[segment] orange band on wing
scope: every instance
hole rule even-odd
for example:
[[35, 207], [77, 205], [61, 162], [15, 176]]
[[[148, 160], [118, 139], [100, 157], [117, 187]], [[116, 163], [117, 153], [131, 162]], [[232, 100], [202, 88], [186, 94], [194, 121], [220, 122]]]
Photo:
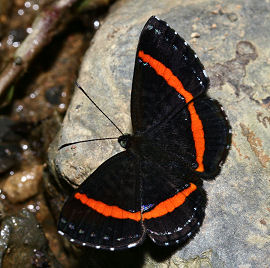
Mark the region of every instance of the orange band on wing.
[[194, 142], [195, 144], [196, 156], [196, 160], [198, 164], [196, 171], [200, 172], [204, 172], [203, 158], [205, 150], [205, 142], [203, 126], [198, 114], [197, 113], [193, 102], [192, 102], [188, 104], [188, 109], [190, 113], [191, 121], [191, 127], [193, 135]]
[[84, 194], [78, 193], [77, 193], [73, 196], [84, 204], [101, 214], [107, 217], [109, 216], [120, 219], [129, 219], [137, 221], [141, 221], [141, 213], [140, 211], [136, 212], [130, 212], [122, 209], [116, 206], [111, 206], [104, 203], [100, 201], [97, 201], [93, 199], [89, 198]]
[[186, 103], [188, 103], [188, 108], [191, 118], [191, 128], [192, 130], [196, 153], [196, 160], [198, 164], [196, 171], [200, 172], [204, 172], [203, 157], [205, 149], [205, 143], [203, 127], [202, 123], [197, 113], [193, 103], [190, 103], [189, 102], [193, 99], [193, 95], [189, 92], [185, 90], [181, 82], [172, 72], [172, 71], [163, 64], [149, 55], [144, 53], [143, 51], [139, 51], [138, 55], [143, 61], [147, 63], [155, 70], [157, 74], [164, 78], [168, 85], [172, 87], [179, 93], [184, 97]]
[[160, 203], [154, 208], [150, 211], [143, 213], [143, 216], [141, 217], [141, 211], [135, 212], [130, 212], [122, 209], [116, 206], [111, 206], [99, 201], [93, 200], [95, 199], [88, 198], [86, 194], [77, 193], [73, 196], [84, 204], [101, 214], [107, 217], [111, 217], [119, 219], [129, 219], [137, 221], [140, 221], [142, 218], [145, 219], [157, 218], [163, 216], [172, 211], [183, 204], [188, 196], [197, 189], [196, 185], [190, 182], [190, 186], [184, 190], [178, 193], [174, 196]]
[[196, 185], [192, 183], [190, 183], [190, 186], [186, 189], [178, 193], [174, 196], [158, 204], [155, 208], [150, 211], [143, 214], [143, 219], [148, 219], [155, 218], [163, 216], [172, 211], [183, 204], [188, 196], [197, 189]]

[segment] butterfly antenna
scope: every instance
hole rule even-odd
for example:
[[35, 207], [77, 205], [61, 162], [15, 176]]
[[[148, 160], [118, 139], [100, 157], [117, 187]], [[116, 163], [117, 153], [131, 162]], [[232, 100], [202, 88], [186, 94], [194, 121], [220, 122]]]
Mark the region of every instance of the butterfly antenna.
[[111, 137], [107, 138], [103, 138], [91, 139], [79, 141], [68, 143], [61, 145], [58, 149], [58, 151], [68, 146], [80, 143], [83, 143], [92, 141], [96, 141], [107, 140], [118, 139], [118, 137]]
[[75, 84], [86, 96], [99, 111], [109, 120], [122, 135], [124, 135], [124, 134], [111, 119], [102, 111], [99, 107], [90, 97], [85, 91], [78, 83], [79, 82], [75, 82]]

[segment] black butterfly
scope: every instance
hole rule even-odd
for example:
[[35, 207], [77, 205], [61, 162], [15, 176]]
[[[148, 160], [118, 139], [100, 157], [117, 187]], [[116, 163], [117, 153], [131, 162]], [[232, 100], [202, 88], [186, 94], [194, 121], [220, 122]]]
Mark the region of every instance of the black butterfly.
[[126, 134], [119, 137], [118, 141], [126, 150], [112, 157], [101, 165], [75, 192], [67, 201], [63, 207], [58, 226], [59, 233], [68, 237], [71, 241], [85, 246], [113, 250], [130, 248], [142, 243], [147, 235], [158, 245], [171, 245], [185, 242], [199, 230], [205, 214], [206, 196], [201, 186], [201, 178], [209, 179], [214, 177], [219, 171], [219, 166], [228, 150], [230, 141], [230, 128], [226, 117], [217, 101], [213, 100], [206, 96], [209, 81], [203, 66], [197, 56], [187, 43], [165, 22], [160, 20], [156, 17], [151, 17], [145, 25], [141, 34], [136, 55], [131, 100], [131, 113], [133, 134]]

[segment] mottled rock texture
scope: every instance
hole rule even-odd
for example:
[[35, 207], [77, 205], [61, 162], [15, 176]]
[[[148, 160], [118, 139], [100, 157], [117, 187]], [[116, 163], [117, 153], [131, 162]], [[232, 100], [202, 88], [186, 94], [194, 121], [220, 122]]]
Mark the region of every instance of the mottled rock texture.
[[26, 209], [22, 209], [18, 214], [13, 216], [9, 216], [3, 219], [1, 223], [0, 238], [0, 261], [1, 267], [23, 267], [27, 268], [36, 267], [48, 267], [61, 268], [60, 264], [58, 263], [50, 250], [48, 246], [48, 242], [45, 237], [43, 232], [40, 227], [34, 215]]
[[[180, 35], [186, 39], [199, 56], [210, 76], [211, 86], [208, 92], [224, 106], [233, 130], [232, 147], [222, 171], [215, 181], [205, 182], [204, 186], [208, 194], [208, 203], [205, 220], [201, 230], [189, 244], [175, 252], [172, 259], [166, 258], [157, 263], [152, 257], [146, 258], [145, 267], [169, 267], [178, 258], [180, 267], [269, 267], [270, 259], [270, 238], [269, 234], [270, 218], [270, 188], [269, 184], [270, 160], [270, 141], [269, 137], [270, 121], [270, 6], [268, 2], [247, 0], [218, 2], [205, 0], [197, 1], [159, 1], [129, 0], [116, 3], [94, 38], [85, 56], [78, 81], [95, 101], [125, 133], [130, 131], [130, 94], [135, 53], [140, 32], [144, 24], [151, 15], [156, 15], [170, 24]], [[80, 91], [76, 90], [59, 135], [52, 145], [50, 151], [50, 164], [54, 172], [74, 185], [79, 185], [99, 164], [122, 149], [116, 141], [111, 141], [84, 143], [65, 148], [59, 152], [55, 149], [64, 143], [93, 138], [119, 136], [118, 132], [85, 97]], [[187, 266], [188, 261], [181, 263], [181, 259], [192, 260], [204, 252], [212, 252], [207, 265]]]
[[42, 178], [43, 166], [41, 165], [35, 165], [34, 167], [30, 168], [27, 169], [21, 172], [18, 172], [14, 175], [10, 175], [7, 179], [3, 187], [4, 192], [6, 193], [8, 198], [10, 202], [14, 203], [23, 202], [30, 198], [38, 193], [39, 185]]

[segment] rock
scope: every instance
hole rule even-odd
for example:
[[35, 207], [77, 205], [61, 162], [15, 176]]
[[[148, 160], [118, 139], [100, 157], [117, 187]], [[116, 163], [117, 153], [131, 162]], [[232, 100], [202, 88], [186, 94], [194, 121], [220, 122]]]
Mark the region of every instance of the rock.
[[17, 144], [14, 144], [0, 143], [0, 173], [3, 173], [7, 171], [18, 163], [18, 160], [20, 156], [21, 151], [21, 147]]
[[[270, 221], [268, 199], [269, 201], [270, 145], [269, 133], [270, 123], [270, 95], [269, 56], [269, 47], [270, 37], [267, 33], [270, 26], [269, 14], [270, 8], [268, 3], [261, 1], [255, 4], [252, 0], [236, 2], [230, 0], [222, 3], [222, 8], [217, 8], [216, 3], [209, 0], [183, 3], [178, 1], [149, 1], [141, 0], [137, 1], [127, 0], [116, 3], [96, 34], [85, 56], [80, 72], [79, 83], [110, 118], [125, 132], [130, 132], [130, 93], [136, 48], [140, 32], [147, 19], [153, 14], [168, 22], [181, 36], [192, 42], [192, 47], [200, 58], [209, 74], [211, 83], [209, 94], [223, 105], [233, 130], [232, 148], [219, 176], [212, 182], [205, 182], [204, 187], [208, 194], [208, 203], [205, 220], [200, 231], [193, 240], [176, 253], [180, 259], [192, 259], [210, 250], [225, 267], [268, 267], [270, 262], [270, 239], [267, 232]], [[59, 145], [75, 141], [94, 138], [119, 136], [118, 132], [90, 102], [80, 91], [76, 90], [74, 96], [63, 123], [63, 127], [50, 149], [49, 162], [54, 174], [75, 187], [84, 181], [94, 169], [107, 159], [121, 150], [117, 141], [89, 142], [67, 147], [57, 152]], [[200, 38], [190, 39], [193, 24], [196, 24], [196, 31], [200, 33]], [[262, 218], [266, 224], [261, 224]], [[212, 24], [218, 25], [213, 29]]]
[[[12, 2], [7, 0], [2, 0], [4, 1], [0, 1], [0, 18], [1, 16], [0, 25], [0, 38], [2, 39], [6, 32], [7, 25], [8, 19], [8, 18], [10, 15], [13, 4]], [[0, 67], [2, 70], [2, 64], [1, 62]]]
[[191, 33], [190, 37], [193, 38], [199, 38], [200, 36], [200, 34], [196, 32], [192, 32], [194, 33]]
[[230, 21], [233, 22], [237, 21], [238, 18], [236, 14], [234, 13], [228, 13], [227, 16]]
[[2, 220], [5, 216], [6, 215], [5, 211], [5, 207], [3, 201], [4, 198], [5, 200], [5, 196], [3, 195], [1, 189], [0, 191], [0, 221], [2, 221]]
[[35, 165], [35, 166], [28, 169], [24, 171], [15, 173], [15, 174], [8, 177], [3, 187], [3, 189], [7, 196], [10, 202], [15, 203], [22, 202], [37, 194], [39, 189], [39, 185], [42, 178], [43, 166], [41, 165]]
[[9, 225], [7, 225], [1, 224], [1, 228], [0, 245], [0, 262], [2, 263], [3, 258], [6, 250], [7, 250], [8, 246], [8, 241], [9, 243], [11, 229]]
[[0, 132], [0, 174], [5, 172], [17, 164], [20, 159], [21, 155], [21, 148], [19, 144], [21, 137], [15, 132], [13, 128], [15, 127], [15, 122], [4, 116], [0, 116], [0, 127], [1, 125]]
[[19, 28], [12, 29], [9, 33], [9, 39], [11, 39], [13, 43], [16, 42], [20, 43], [26, 38], [27, 34], [27, 33], [23, 27], [17, 27]]
[[[53, 256], [48, 247], [48, 243], [41, 228], [36, 220], [34, 215], [24, 208], [18, 215], [14, 216], [10, 216], [4, 219], [1, 225], [0, 248], [0, 255], [1, 259], [2, 267], [22, 267], [26, 268], [37, 267], [52, 267], [56, 268], [61, 266], [59, 264]], [[39, 265], [43, 263], [43, 266]]]
[[[58, 219], [65, 200], [67, 199], [68, 195], [66, 195], [62, 192], [59, 191], [54, 179], [45, 169], [43, 176], [43, 184], [45, 195], [45, 201], [42, 197], [39, 202], [40, 210], [36, 215], [37, 219], [41, 224], [47, 239], [48, 239], [50, 247], [54, 255], [61, 263], [65, 267], [81, 267], [81, 249], [76, 247], [67, 241], [62, 239], [59, 235], [54, 224], [56, 222], [58, 222]], [[49, 204], [49, 211], [46, 204]], [[88, 263], [88, 268], [92, 266]]]
[[0, 132], [0, 141], [3, 142], [17, 142], [20, 140], [20, 136], [13, 131], [13, 129], [15, 126], [15, 122], [9, 118], [4, 116], [0, 116], [0, 127], [1, 125]]
[[150, 256], [146, 256], [146, 263], [148, 264], [143, 267], [148, 268], [153, 268], [151, 267], [160, 268], [167, 268], [165, 267], [172, 268], [210, 268], [214, 267], [221, 268], [225, 267], [224, 263], [210, 250], [205, 252], [204, 252], [199, 256], [194, 256], [194, 257], [187, 260], [186, 259], [182, 259], [177, 256], [177, 254], [173, 255], [170, 259], [167, 260], [162, 263], [159, 262], [154, 260]]
[[34, 252], [34, 254], [32, 258], [32, 263], [34, 267], [42, 268], [45, 267], [49, 267], [49, 262], [46, 255], [42, 252], [35, 249]]
[[[79, 33], [63, 34], [63, 38], [58, 39], [46, 48], [46, 53], [41, 58], [37, 58], [33, 64], [33, 66], [37, 66], [35, 72], [26, 74], [17, 89], [18, 91], [23, 90], [25, 93], [24, 97], [19, 99], [15, 99], [12, 105], [12, 109], [11, 114], [12, 118], [18, 121], [30, 124], [36, 124], [54, 116], [55, 113], [64, 113], [69, 102], [71, 86], [74, 82], [80, 61], [80, 56], [84, 50], [83, 34]], [[48, 66], [46, 63], [48, 58], [54, 58], [54, 62]], [[44, 61], [44, 64], [40, 65], [39, 61]], [[30, 79], [31, 83], [28, 82]]]
[[62, 86], [53, 86], [55, 87], [48, 88], [45, 93], [45, 97], [48, 102], [54, 105], [59, 105], [61, 102], [61, 97], [63, 92], [62, 91]]

